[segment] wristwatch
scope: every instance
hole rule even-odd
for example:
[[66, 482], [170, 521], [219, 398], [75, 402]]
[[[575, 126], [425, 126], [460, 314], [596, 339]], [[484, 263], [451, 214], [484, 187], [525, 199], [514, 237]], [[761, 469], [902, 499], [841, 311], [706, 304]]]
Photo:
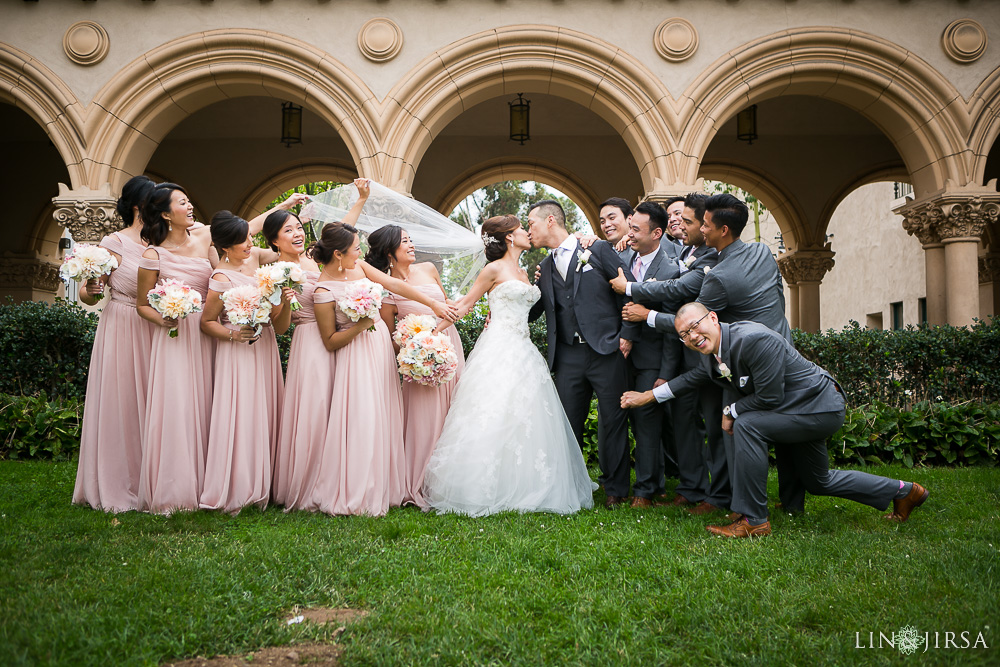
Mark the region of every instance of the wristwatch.
[[726, 405], [728, 406], [725, 406], [722, 412], [724, 416], [729, 417], [731, 417], [732, 410], [730, 405]]

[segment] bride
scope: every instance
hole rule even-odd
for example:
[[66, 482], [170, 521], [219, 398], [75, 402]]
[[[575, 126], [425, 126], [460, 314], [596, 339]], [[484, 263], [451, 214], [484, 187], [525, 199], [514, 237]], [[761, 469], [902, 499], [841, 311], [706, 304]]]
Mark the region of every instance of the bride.
[[527, 317], [529, 309], [541, 296], [538, 288], [530, 284], [518, 263], [521, 253], [531, 247], [528, 235], [514, 215], [503, 215], [487, 219], [482, 229], [488, 262], [465, 297], [457, 305], [460, 317], [468, 313], [481, 296], [488, 291], [491, 318], [465, 365], [440, 437], [426, 469], [423, 494], [433, 510], [479, 516], [505, 511], [570, 513], [593, 506], [593, 484], [547, 368], [547, 364], [529, 339]]

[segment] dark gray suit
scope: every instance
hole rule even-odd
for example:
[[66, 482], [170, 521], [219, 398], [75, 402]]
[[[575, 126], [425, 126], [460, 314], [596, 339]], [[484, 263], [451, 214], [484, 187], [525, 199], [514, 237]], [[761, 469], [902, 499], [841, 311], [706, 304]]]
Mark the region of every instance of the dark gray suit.
[[[633, 492], [635, 496], [650, 499], [663, 492], [664, 474], [664, 449], [662, 439], [667, 413], [664, 405], [653, 403], [636, 409], [633, 414], [632, 427], [635, 440], [635, 482]], [[639, 339], [635, 341], [629, 359], [632, 372], [632, 382], [634, 389], [641, 392], [652, 389], [657, 379], [669, 380], [677, 374], [680, 362], [680, 351], [661, 332], [647, 326], [641, 326]], [[654, 284], [674, 278], [679, 274], [678, 265], [659, 248], [644, 273], [644, 284]], [[635, 254], [633, 250], [630, 267], [634, 268]]]
[[683, 244], [673, 239], [664, 233], [660, 240], [660, 246], [668, 257], [674, 259], [680, 256], [683, 249]]
[[[718, 507], [729, 507], [732, 495], [724, 438], [719, 416], [723, 407], [721, 389], [712, 385], [703, 385], [698, 390], [680, 395], [671, 405], [673, 420], [674, 449], [678, 468], [678, 484], [674, 491], [693, 502], [705, 501]], [[682, 360], [679, 372], [689, 371], [699, 366], [701, 355], [687, 348], [678, 340], [672, 324], [673, 315], [680, 306], [697, 298], [706, 275], [705, 268], [711, 269], [717, 265], [718, 255], [715, 249], [702, 245], [694, 248], [691, 254], [694, 258], [689, 264], [689, 270], [672, 280], [632, 285], [631, 293], [635, 302], [647, 304], [658, 312], [656, 319], [657, 329], [663, 332], [666, 344], [674, 347]]]
[[619, 348], [619, 339], [633, 340], [637, 338], [639, 329], [635, 324], [622, 322], [620, 314], [626, 300], [613, 292], [609, 284], [621, 267], [631, 279], [628, 269], [608, 242], [598, 241], [589, 247], [591, 255], [587, 266], [579, 266], [580, 246], [573, 252], [565, 279], [559, 274], [550, 253], [539, 265], [541, 274], [538, 284], [542, 297], [529, 311], [529, 321], [534, 321], [544, 312], [546, 318], [549, 368], [554, 372], [554, 381], [566, 414], [579, 444], [583, 447], [583, 429], [590, 407], [591, 397], [596, 394], [598, 402], [598, 443], [601, 480], [608, 496], [627, 496], [629, 491], [630, 467], [627, 431], [627, 412], [620, 407], [620, 397], [627, 389], [627, 366]]
[[713, 355], [702, 355], [698, 368], [668, 383], [672, 392], [679, 394], [706, 383], [713, 383], [723, 388], [726, 405], [736, 405], [731, 469], [733, 492], [732, 509], [757, 522], [767, 518], [767, 485], [768, 446], [786, 444], [794, 474], [811, 494], [846, 498], [884, 510], [900, 489], [898, 481], [856, 471], [830, 470], [826, 441], [844, 423], [845, 403], [840, 388], [828, 372], [803, 358], [790, 343], [765, 326], [751, 322], [721, 323], [721, 357], [730, 374], [726, 378]]

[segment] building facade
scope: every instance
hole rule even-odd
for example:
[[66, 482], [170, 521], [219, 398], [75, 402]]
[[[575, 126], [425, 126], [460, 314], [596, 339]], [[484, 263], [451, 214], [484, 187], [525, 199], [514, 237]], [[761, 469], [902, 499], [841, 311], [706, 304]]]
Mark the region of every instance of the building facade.
[[[994, 283], [1000, 275], [997, 178], [1000, 174], [1000, 70], [996, 53], [1000, 16], [991, 0], [812, 0], [674, 1], [388, 0], [288, 1], [224, 0], [5, 1], [0, 22], [0, 146], [5, 164], [0, 293], [22, 298], [50, 298], [58, 286], [59, 239], [65, 227], [76, 240], [96, 240], [116, 225], [112, 205], [122, 184], [135, 173], [180, 183], [190, 191], [201, 221], [223, 207], [246, 216], [288, 188], [304, 182], [368, 177], [447, 212], [477, 187], [503, 179], [539, 180], [568, 194], [593, 221], [600, 201], [609, 196], [656, 200], [699, 188], [701, 179], [725, 180], [759, 196], [780, 228], [786, 251], [779, 260], [789, 287], [789, 318], [806, 331], [820, 328], [820, 287], [835, 268], [839, 239], [904, 233], [923, 255], [923, 289], [928, 322], [962, 324], [996, 311]], [[895, 181], [912, 185], [912, 199], [900, 201], [896, 214], [866, 217], [828, 241], [832, 217], [843, 200], [864, 184]], [[508, 104], [520, 93], [530, 101], [530, 139], [522, 144], [509, 140]], [[287, 147], [280, 142], [282, 103], [303, 107], [302, 142]], [[755, 140], [739, 139], [737, 115], [752, 107], [756, 113]], [[886, 271], [876, 260], [865, 270]]]

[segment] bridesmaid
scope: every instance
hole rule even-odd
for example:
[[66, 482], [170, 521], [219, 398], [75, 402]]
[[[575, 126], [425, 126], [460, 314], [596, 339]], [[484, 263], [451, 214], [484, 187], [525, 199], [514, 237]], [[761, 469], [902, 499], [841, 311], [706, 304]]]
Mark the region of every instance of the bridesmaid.
[[216, 406], [210, 420], [205, 480], [200, 503], [201, 508], [219, 510], [235, 515], [248, 504], [265, 509], [269, 497], [282, 389], [282, 374], [275, 332], [283, 333], [290, 324], [290, 309], [284, 299], [270, 315], [275, 327], [264, 323], [260, 336], [254, 336], [254, 326], [233, 324], [228, 321], [221, 295], [230, 288], [258, 284], [254, 276], [262, 249], [254, 247], [248, 222], [227, 211], [220, 211], [214, 215], [210, 227], [213, 244], [222, 258], [209, 282], [209, 291], [201, 321], [201, 331], [220, 342], [216, 354], [212, 405]]
[[[426, 465], [440, 435], [456, 383], [464, 366], [464, 359], [461, 340], [456, 327], [449, 327], [441, 333], [449, 337], [459, 357], [459, 368], [453, 380], [437, 388], [404, 381], [402, 388], [404, 419], [404, 444], [406, 468], [406, 487], [404, 503], [414, 503], [422, 509], [430, 508], [421, 493]], [[368, 238], [369, 249], [365, 260], [374, 267], [408, 283], [429, 297], [444, 303], [448, 301], [437, 269], [432, 262], [415, 263], [415, 247], [406, 231], [395, 225], [388, 225], [374, 231]], [[382, 316], [391, 334], [395, 331], [396, 322], [410, 314], [433, 315], [430, 309], [415, 301], [401, 296], [390, 295], [383, 305]]]
[[[153, 326], [138, 316], [135, 307], [139, 262], [145, 246], [140, 237], [142, 222], [139, 208], [143, 200], [154, 188], [154, 183], [145, 176], [135, 176], [125, 184], [116, 208], [125, 225], [124, 229], [104, 237], [99, 244], [116, 258], [119, 265], [108, 278], [109, 294], [100, 316], [90, 364], [81, 436], [80, 455], [73, 502], [112, 512], [137, 509], [141, 457], [141, 438], [145, 407], [146, 385]], [[101, 280], [95, 279], [80, 285], [79, 299], [92, 307], [105, 288]]]
[[[151, 348], [142, 443], [143, 452], [138, 495], [139, 508], [154, 513], [168, 514], [177, 509], [197, 509], [202, 490], [212, 401], [215, 340], [200, 333], [201, 313], [194, 313], [180, 321], [162, 318], [149, 304], [147, 294], [161, 279], [178, 279], [199, 292], [204, 300], [207, 296], [209, 278], [212, 274], [210, 229], [206, 226], [194, 229], [193, 207], [184, 189], [172, 182], [155, 186], [142, 209], [142, 238], [150, 244], [140, 260], [136, 305], [140, 316], [156, 325]], [[168, 336], [169, 327], [179, 327], [176, 339]]]
[[[351, 341], [341, 335], [332, 345], [338, 315], [332, 290], [344, 289], [344, 271], [337, 271], [341, 264], [334, 254], [335, 239], [340, 238], [341, 253], [357, 240], [357, 234], [352, 225], [360, 216], [370, 191], [367, 179], [358, 179], [359, 198], [342, 222], [326, 225], [319, 242], [312, 248], [312, 258], [325, 266], [319, 281], [307, 287], [299, 298], [301, 323], [297, 324], [289, 359], [285, 399], [281, 421], [275, 481], [275, 502], [283, 502], [287, 509], [319, 510], [333, 514], [367, 513], [384, 515], [387, 503], [380, 500], [370, 506], [345, 500], [347, 470], [343, 465], [347, 448], [358, 452], [350, 460], [362, 473], [350, 476], [351, 489], [369, 484], [369, 478], [382, 480], [389, 464], [385, 462], [375, 471], [360, 463], [363, 456], [387, 449], [392, 438], [374, 435], [360, 413], [357, 419], [343, 417], [344, 401], [363, 406], [368, 403], [389, 415], [395, 413], [397, 450], [402, 448], [399, 383], [390, 340], [383, 341], [375, 355], [380, 369], [392, 371], [375, 375], [353, 362], [355, 380], [361, 387], [345, 381], [339, 372], [342, 355], [333, 352]], [[452, 309], [422, 294], [405, 283], [387, 276], [358, 259], [353, 265], [352, 279], [368, 278], [420, 301], [435, 310], [436, 315], [452, 321]], [[402, 454], [398, 451], [393, 458], [394, 505], [402, 502], [404, 478]], [[395, 397], [395, 410], [387, 409], [386, 396]], [[374, 432], [385, 433], [383, 425], [373, 424]], [[343, 434], [349, 431], [352, 437], [346, 441]], [[386, 488], [387, 481], [379, 481], [381, 488]]]

